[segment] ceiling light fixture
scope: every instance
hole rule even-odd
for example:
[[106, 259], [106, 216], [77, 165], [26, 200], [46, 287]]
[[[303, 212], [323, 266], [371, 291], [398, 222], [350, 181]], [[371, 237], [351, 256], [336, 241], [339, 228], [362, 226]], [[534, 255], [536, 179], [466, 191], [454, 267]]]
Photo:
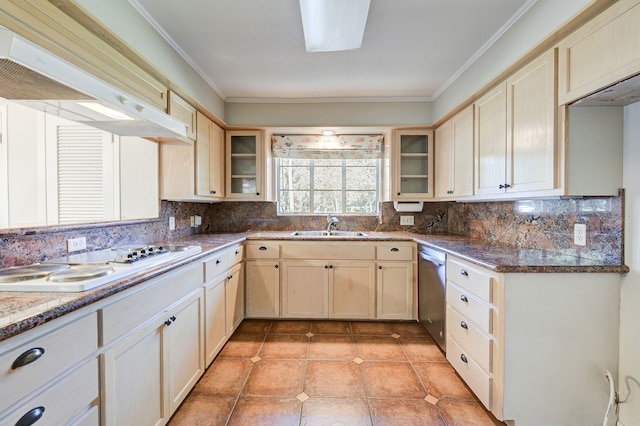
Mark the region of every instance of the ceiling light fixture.
[[335, 135], [335, 131], [331, 130], [322, 130], [322, 135], [325, 136], [331, 136]]
[[306, 48], [307, 52], [323, 52], [359, 49], [361, 47], [370, 4], [370, 0], [299, 0], [303, 25]]

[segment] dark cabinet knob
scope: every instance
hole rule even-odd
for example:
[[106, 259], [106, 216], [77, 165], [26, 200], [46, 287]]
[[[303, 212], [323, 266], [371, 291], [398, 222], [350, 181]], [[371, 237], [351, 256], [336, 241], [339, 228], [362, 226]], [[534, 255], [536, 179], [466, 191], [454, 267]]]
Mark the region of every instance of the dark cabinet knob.
[[461, 356], [460, 357], [463, 362], [468, 363], [468, 362], [467, 358], [465, 354], [461, 354]]
[[329, 265], [329, 269], [333, 269], [333, 265]]
[[398, 197], [400, 194], [401, 196], [401, 192], [397, 192]]
[[176, 319], [176, 316], [171, 316], [170, 319], [172, 321], [176, 321], [177, 317]]
[[460, 324], [461, 328], [466, 329], [468, 329], [468, 326], [465, 321], [461, 321]]
[[170, 326], [172, 322], [169, 318], [168, 320], [167, 320], [163, 323], [167, 326]]
[[211, 194], [216, 194], [216, 191], [215, 190], [211, 190], [210, 193]]
[[279, 265], [276, 264], [274, 267], [277, 269], [279, 268]]
[[468, 277], [468, 272], [466, 270], [462, 269], [460, 272], [461, 275], [466, 277], [467, 275]]
[[460, 296], [460, 300], [464, 302], [468, 302], [468, 300], [467, 296], [463, 294], [463, 295]]
[[328, 269], [330, 267], [328, 265], [324, 265], [324, 269]]
[[380, 271], [382, 268], [382, 266], [379, 265], [378, 268]]
[[398, 248], [394, 247], [395, 248], [391, 248], [390, 251], [393, 252], [398, 252], [399, 250]]
[[263, 251], [267, 250], [267, 247], [265, 246], [261, 246], [260, 245], [259, 250]]
[[34, 362], [40, 358], [45, 352], [44, 348], [36, 347], [28, 350], [24, 352], [16, 358], [12, 364], [11, 369], [14, 370]]
[[217, 259], [216, 262], [216, 264], [220, 264], [222, 262], [221, 259]]
[[258, 196], [261, 194], [258, 192], [256, 192], [256, 195]]
[[230, 275], [228, 276], [227, 277], [228, 281], [229, 280], [233, 278], [233, 277], [234, 276]]
[[237, 249], [235, 252], [235, 253], [237, 256], [240, 252], [241, 251]]
[[15, 426], [30, 426], [36, 423], [43, 415], [45, 411], [45, 407], [41, 406], [32, 409], [25, 414], [16, 422]]

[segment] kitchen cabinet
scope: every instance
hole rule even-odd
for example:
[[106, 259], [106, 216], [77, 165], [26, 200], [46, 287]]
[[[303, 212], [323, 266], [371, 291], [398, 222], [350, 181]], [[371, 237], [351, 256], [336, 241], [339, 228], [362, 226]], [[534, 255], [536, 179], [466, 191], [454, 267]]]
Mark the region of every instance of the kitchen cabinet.
[[[98, 319], [96, 314], [80, 311], [74, 315], [56, 320], [3, 342], [0, 356], [0, 424], [15, 424], [23, 415], [38, 407], [45, 407], [45, 412], [42, 418], [47, 424], [64, 424], [82, 411], [98, 403], [98, 367], [95, 353], [98, 348]], [[65, 398], [58, 397], [56, 391], [64, 391]], [[70, 393], [78, 396], [71, 401], [67, 400]]]
[[222, 250], [202, 260], [204, 268], [205, 284], [205, 353], [207, 366], [212, 362], [223, 346], [244, 317], [243, 305], [239, 310], [238, 304], [244, 304], [244, 293], [242, 287], [242, 260], [244, 251], [242, 246], [238, 245], [228, 249]]
[[619, 293], [619, 275], [607, 273], [573, 274], [551, 273], [497, 273], [449, 254], [447, 258], [447, 359], [479, 399], [498, 419], [523, 424], [588, 424], [602, 415], [601, 410], [606, 404], [606, 394], [592, 391], [602, 387], [602, 369], [617, 365], [618, 337], [611, 330], [616, 328]]
[[251, 242], [245, 246], [246, 252], [246, 260], [245, 264], [246, 278], [246, 317], [251, 318], [276, 318], [280, 316], [280, 277], [279, 244], [270, 242], [261, 242], [255, 243]]
[[217, 200], [224, 199], [224, 131], [199, 111], [197, 113], [197, 136], [195, 142], [195, 194], [200, 197], [206, 197]]
[[101, 309], [102, 324], [101, 343], [105, 348], [101, 355], [103, 370], [101, 377], [103, 385], [103, 424], [111, 425], [128, 424], [164, 424], [175, 410], [204, 371], [204, 298], [202, 265], [198, 262], [187, 265], [133, 288], [128, 292]]
[[329, 263], [329, 289], [328, 296], [329, 318], [360, 319], [375, 319], [375, 306], [376, 282], [375, 265], [369, 261], [362, 261], [336, 260]]
[[158, 143], [138, 137], [131, 137], [119, 136], [119, 145], [120, 219], [127, 220], [150, 218], [158, 218], [160, 214], [159, 207], [159, 152]]
[[559, 104], [564, 105], [632, 76], [640, 73], [640, 28], [637, 24], [640, 20], [640, 2], [636, 0], [623, 0], [616, 2], [598, 16], [569, 35], [558, 44], [559, 52]]
[[474, 110], [472, 104], [436, 129], [435, 134], [435, 197], [439, 199], [459, 199], [473, 195], [473, 176]]
[[186, 139], [193, 141], [196, 137], [196, 109], [192, 106], [189, 103], [174, 92], [170, 90], [168, 92], [168, 114], [177, 119], [186, 125]]
[[226, 199], [236, 201], [267, 201], [271, 199], [271, 176], [272, 170], [270, 166], [271, 157], [270, 150], [267, 146], [269, 139], [264, 131], [254, 130], [238, 130], [234, 131], [227, 131], [226, 136]]
[[376, 247], [376, 268], [377, 272], [376, 283], [376, 318], [381, 319], [401, 320], [417, 319], [417, 297], [416, 293], [417, 285], [416, 281], [417, 273], [416, 252], [415, 243], [395, 242], [393, 243], [378, 243]]
[[418, 129], [394, 130], [390, 165], [391, 183], [391, 193], [393, 201], [414, 201], [427, 200], [433, 198], [433, 131]]
[[169, 140], [160, 142], [160, 198], [168, 200], [206, 202], [221, 201], [225, 193], [223, 180], [224, 160], [223, 153], [224, 147], [223, 130], [198, 111], [194, 116], [197, 129], [196, 140], [192, 143], [187, 143], [183, 141]]
[[329, 272], [327, 262], [322, 260], [282, 260], [282, 318], [328, 318], [328, 288]]
[[556, 50], [551, 49], [515, 73], [504, 82], [498, 85], [475, 102], [475, 195], [482, 197], [496, 198], [514, 193], [544, 195], [543, 191], [551, 191], [557, 187], [556, 138], [556, 123], [557, 115], [555, 77], [556, 73]]

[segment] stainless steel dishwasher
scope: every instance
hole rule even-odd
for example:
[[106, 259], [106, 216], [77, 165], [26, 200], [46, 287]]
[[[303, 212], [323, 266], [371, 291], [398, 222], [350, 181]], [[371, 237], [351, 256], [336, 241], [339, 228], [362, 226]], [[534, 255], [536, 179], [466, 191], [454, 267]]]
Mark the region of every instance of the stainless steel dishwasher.
[[419, 253], [418, 286], [418, 297], [419, 319], [428, 332], [438, 344], [444, 352], [446, 351], [445, 342], [445, 299], [446, 257], [445, 253], [420, 244]]

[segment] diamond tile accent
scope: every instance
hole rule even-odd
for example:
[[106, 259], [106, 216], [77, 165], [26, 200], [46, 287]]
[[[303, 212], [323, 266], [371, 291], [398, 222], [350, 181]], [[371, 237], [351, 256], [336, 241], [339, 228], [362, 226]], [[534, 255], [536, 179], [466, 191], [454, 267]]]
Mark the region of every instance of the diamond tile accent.
[[303, 392], [299, 394], [295, 397], [301, 402], [304, 402], [310, 398], [305, 392]]
[[392, 338], [397, 339], [401, 337], [399, 334], [394, 333], [394, 334], [391, 335]]
[[314, 334], [310, 332], [306, 333], [306, 336], [309, 337], [309, 338], [314, 336]]
[[360, 364], [364, 362], [365, 361], [358, 357], [355, 358], [351, 361], [355, 363], [357, 364]]
[[425, 398], [425, 402], [426, 401], [432, 404], [432, 405], [436, 405], [438, 401], [438, 399], [431, 395], [427, 395]]
[[253, 363], [255, 363], [261, 360], [262, 358], [258, 356], [256, 356], [250, 359]]

